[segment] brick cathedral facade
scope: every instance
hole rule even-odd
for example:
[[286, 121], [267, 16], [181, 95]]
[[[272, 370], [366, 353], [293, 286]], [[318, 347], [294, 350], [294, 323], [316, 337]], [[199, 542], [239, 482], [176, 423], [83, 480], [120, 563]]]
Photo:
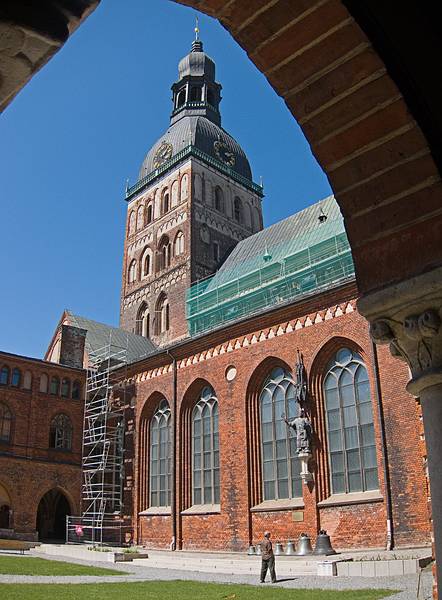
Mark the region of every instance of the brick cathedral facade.
[[[384, 347], [377, 350], [371, 342], [366, 321], [356, 311], [358, 291], [343, 222], [333, 198], [328, 198], [270, 228], [263, 229], [261, 206], [263, 189], [253, 182], [247, 157], [237, 142], [221, 126], [221, 87], [215, 77], [215, 66], [198, 39], [180, 63], [178, 81], [172, 86], [173, 108], [169, 128], [146, 154], [137, 183], [125, 193], [128, 204], [119, 328], [110, 328], [65, 312], [48, 350], [46, 360], [64, 363], [63, 336], [77, 328], [87, 332], [83, 364], [87, 368], [89, 351], [112, 329], [112, 336], [126, 336], [132, 354], [127, 368], [119, 374], [123, 386], [115, 389], [115, 398], [125, 389], [124, 481], [121, 514], [131, 532], [129, 539], [152, 548], [166, 548], [245, 551], [268, 528], [276, 541], [296, 540], [302, 531], [314, 538], [320, 529], [327, 529], [336, 548], [378, 548], [428, 545], [431, 539], [425, 462], [426, 454], [418, 401], [404, 391], [408, 375], [405, 365], [392, 358]], [[308, 390], [303, 406], [313, 430], [308, 458], [301, 458], [296, 437], [281, 416], [296, 417], [301, 407], [296, 399], [300, 358]], [[0, 473], [0, 493], [16, 484], [3, 481]], [[75, 448], [79, 447], [81, 430], [75, 427]]]

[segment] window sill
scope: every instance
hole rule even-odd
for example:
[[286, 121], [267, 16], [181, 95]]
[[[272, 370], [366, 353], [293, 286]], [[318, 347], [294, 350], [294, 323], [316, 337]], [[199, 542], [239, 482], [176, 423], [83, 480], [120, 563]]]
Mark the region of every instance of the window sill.
[[138, 513], [140, 517], [141, 516], [170, 516], [171, 514], [171, 508], [170, 506], [168, 507], [149, 507], [149, 508]]
[[295, 498], [291, 499], [271, 500], [265, 501], [255, 506], [251, 507], [251, 512], [267, 512], [288, 510], [304, 508], [304, 502], [302, 498]]
[[377, 502], [383, 502], [383, 497], [379, 490], [372, 490], [374, 491], [361, 492], [357, 492], [345, 494], [334, 494], [317, 504], [318, 507], [326, 507], [368, 503]]
[[181, 515], [190, 515], [213, 514], [220, 514], [221, 512], [219, 504], [207, 504], [203, 505], [194, 505], [185, 510], [181, 512]]

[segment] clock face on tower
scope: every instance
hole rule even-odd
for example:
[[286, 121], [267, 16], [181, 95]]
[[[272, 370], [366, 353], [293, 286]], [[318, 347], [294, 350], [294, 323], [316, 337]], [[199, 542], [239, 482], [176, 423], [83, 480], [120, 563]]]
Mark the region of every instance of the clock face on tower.
[[161, 165], [172, 157], [173, 147], [170, 143], [163, 141], [156, 152], [153, 161], [153, 165], [155, 169], [160, 167]]
[[235, 166], [235, 157], [233, 152], [229, 149], [227, 145], [222, 142], [218, 140], [214, 142], [214, 151], [216, 155], [222, 162], [231, 167]]

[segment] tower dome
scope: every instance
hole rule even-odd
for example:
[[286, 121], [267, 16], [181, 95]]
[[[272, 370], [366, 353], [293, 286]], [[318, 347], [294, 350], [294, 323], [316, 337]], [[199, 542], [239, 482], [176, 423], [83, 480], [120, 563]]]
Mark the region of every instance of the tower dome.
[[215, 80], [215, 63], [203, 50], [203, 42], [197, 39], [193, 41], [191, 51], [180, 60], [178, 67], [178, 81], [172, 85], [173, 99], [173, 108], [169, 127], [146, 154], [139, 173], [139, 179], [143, 179], [185, 149], [189, 147], [204, 154], [206, 158], [213, 160], [251, 182], [252, 176], [250, 165], [246, 156], [238, 142], [221, 127], [221, 117], [219, 109], [222, 86]]

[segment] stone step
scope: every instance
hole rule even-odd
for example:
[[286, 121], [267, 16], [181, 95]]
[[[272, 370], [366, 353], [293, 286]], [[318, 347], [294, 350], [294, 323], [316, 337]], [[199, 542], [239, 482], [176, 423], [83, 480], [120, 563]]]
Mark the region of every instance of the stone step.
[[[259, 573], [260, 567], [260, 561], [237, 561], [223, 560], [213, 561], [168, 559], [170, 560], [150, 558], [148, 559], [133, 559], [132, 564], [151, 568], [177, 570], [206, 572], [207, 573], [240, 574], [254, 574]], [[276, 561], [276, 567], [278, 575], [315, 575], [317, 570], [317, 563], [305, 564], [287, 563], [280, 561]]]

